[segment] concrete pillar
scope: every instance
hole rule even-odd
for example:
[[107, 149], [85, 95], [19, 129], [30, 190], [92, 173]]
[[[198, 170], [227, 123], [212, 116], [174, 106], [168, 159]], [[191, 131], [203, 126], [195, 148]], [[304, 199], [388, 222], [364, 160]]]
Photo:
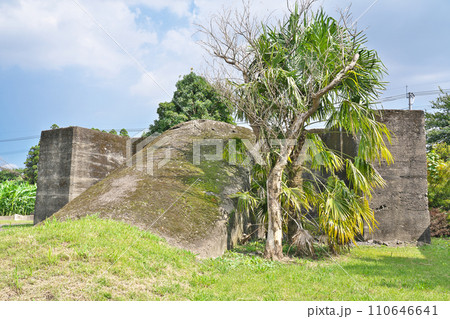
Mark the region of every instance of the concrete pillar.
[[112, 171], [124, 163], [126, 156], [126, 144], [127, 138], [80, 127], [70, 127], [54, 130], [48, 130], [41, 133], [36, 202], [34, 220], [35, 225], [52, 215], [88, 188], [104, 178]]
[[372, 235], [365, 231], [365, 239], [371, 239], [385, 242], [398, 240], [403, 241], [419, 241], [430, 242], [430, 236], [429, 227], [430, 221], [427, 196], [427, 177], [426, 144], [424, 112], [420, 110], [407, 111], [403, 110], [383, 110], [381, 120], [392, 133], [392, 144], [388, 146], [394, 158], [394, 163], [389, 166], [383, 162], [375, 166], [387, 183], [384, 188], [377, 188], [370, 204], [375, 213], [375, 218], [379, 223], [378, 228]]

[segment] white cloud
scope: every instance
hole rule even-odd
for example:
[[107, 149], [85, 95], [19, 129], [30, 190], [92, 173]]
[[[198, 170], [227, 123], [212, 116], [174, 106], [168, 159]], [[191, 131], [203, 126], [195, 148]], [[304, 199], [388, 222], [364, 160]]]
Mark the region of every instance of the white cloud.
[[165, 35], [161, 42], [161, 46], [164, 51], [166, 51], [189, 58], [188, 54], [192, 54], [196, 55], [201, 54], [201, 48], [192, 38], [194, 31], [193, 29], [184, 28], [182, 29], [173, 29], [168, 31]]
[[172, 76], [169, 75], [165, 69], [161, 69], [154, 72], [147, 72], [147, 74], [142, 74], [137, 83], [136, 83], [130, 87], [130, 91], [133, 95], [137, 95], [148, 98], [152, 98], [161, 102], [165, 100], [169, 100], [172, 98], [171, 93], [173, 90], [173, 81]]
[[[0, 41], [2, 45], [0, 49], [0, 65], [5, 67], [17, 65], [25, 69], [59, 69], [70, 66], [80, 66], [103, 76], [116, 75], [126, 66], [130, 65], [130, 60], [114, 43], [74, 2], [51, 0], [46, 1], [20, 0], [13, 3], [4, 3], [0, 5]], [[133, 54], [139, 56], [143, 48], [147, 45], [155, 44], [157, 40], [156, 33], [138, 28], [135, 22], [135, 13], [131, 12], [125, 4], [118, 1], [90, 1], [86, 8], [113, 37]]]
[[192, 39], [192, 35], [196, 31], [192, 28], [184, 28], [172, 29], [168, 31], [161, 37], [161, 41], [152, 54], [152, 58], [157, 58], [158, 64], [153, 63], [154, 68], [146, 74], [142, 74], [137, 83], [131, 86], [130, 91], [133, 95], [137, 95], [147, 98], [153, 98], [155, 107], [159, 102], [171, 100], [173, 92], [175, 89], [175, 83], [192, 69], [199, 74], [204, 63], [203, 54], [205, 53], [201, 47]]
[[[197, 28], [191, 23], [197, 21], [207, 21], [212, 13], [219, 13], [223, 6], [239, 8], [242, 4], [240, 0], [222, 1], [190, 0], [71, 0], [64, 1], [52, 0], [41, 1], [32, 0], [3, 1], [0, 6], [0, 67], [18, 66], [24, 69], [62, 70], [68, 67], [80, 67], [89, 73], [101, 78], [119, 77], [125, 69], [137, 68], [131, 57], [127, 56], [101, 28], [103, 27], [123, 47], [143, 65], [148, 65], [151, 71], [160, 76], [159, 81], [166, 81], [168, 86], [174, 85], [180, 72], [188, 72], [187, 68], [193, 67], [198, 70], [203, 62], [204, 50], [191, 38]], [[169, 21], [168, 25], [173, 29], [157, 31], [156, 25], [152, 25], [153, 16], [145, 17], [148, 22], [144, 29], [138, 25], [138, 19], [142, 18], [143, 6], [155, 11], [166, 9], [181, 18], [188, 17], [180, 26], [181, 21]], [[253, 6], [258, 14], [267, 14], [279, 8], [281, 4], [268, 0], [255, 0]], [[143, 80], [141, 80], [130, 89], [135, 95], [148, 91], [141, 89]], [[174, 72], [160, 73], [164, 68]], [[77, 3], [88, 11], [88, 16]], [[96, 23], [89, 15], [93, 17], [101, 26]], [[170, 80], [161, 79], [170, 76]]]
[[[114, 78], [127, 85], [130, 93], [155, 102], [169, 100], [179, 76], [188, 73], [191, 67], [198, 73], [205, 69], [205, 62], [203, 56], [208, 54], [195, 41], [193, 37], [196, 31], [195, 23], [206, 23], [213, 14], [220, 14], [224, 8], [242, 8], [242, 0], [217, 1], [205, 0], [51, 0], [13, 0], [0, 2], [0, 67], [18, 66], [24, 69], [64, 70], [69, 67], [78, 67], [104, 81]], [[252, 10], [259, 18], [271, 14], [275, 19], [287, 12], [285, 2], [269, 0], [251, 0]], [[74, 3], [79, 2], [98, 22], [152, 74], [159, 86], [138, 68], [130, 57], [125, 54], [101, 29], [97, 24]], [[397, 55], [384, 58], [392, 74], [403, 71]], [[322, 0], [330, 14], [339, 6], [345, 7], [350, 1]], [[439, 70], [443, 73], [418, 76], [414, 81], [431, 81], [436, 78], [440, 81], [445, 79], [446, 70]], [[352, 9], [356, 16], [360, 15], [373, 1], [366, 0], [356, 3]], [[161, 29], [157, 15], [164, 9], [174, 13]], [[382, 8], [380, 0], [363, 18], [378, 20], [375, 14]], [[381, 48], [388, 47], [381, 54], [403, 46], [392, 45], [392, 41], [384, 46], [386, 32], [382, 32]], [[419, 70], [428, 73], [435, 73], [434, 70]], [[294, 0], [287, 0], [292, 4]]]
[[137, 83], [131, 86], [130, 90], [131, 94], [141, 96], [151, 101], [154, 106], [163, 101], [170, 101], [176, 88], [175, 85], [178, 80], [184, 75], [190, 73], [190, 68], [186, 61], [177, 61], [175, 60], [170, 63], [161, 64], [161, 67], [146, 74], [142, 74]]
[[[159, 34], [160, 41], [158, 46], [154, 48], [148, 65], [154, 66], [150, 71], [151, 77], [147, 75], [141, 75], [140, 79], [130, 88], [130, 92], [134, 95], [141, 96], [147, 99], [152, 99], [154, 106], [163, 101], [169, 101], [172, 97], [172, 93], [175, 88], [175, 84], [179, 77], [189, 72], [191, 68], [199, 75], [206, 67], [205, 55], [209, 61], [209, 57], [202, 47], [197, 43], [194, 35], [197, 30], [196, 23], [204, 23], [209, 20], [212, 14], [217, 14], [223, 11], [223, 8], [234, 8], [238, 9], [242, 7], [242, 0], [220, 1], [194, 0], [195, 10], [191, 12], [186, 11], [190, 23], [181, 27], [174, 24], [173, 28], [167, 31], [163, 34]], [[262, 17], [272, 14], [279, 16], [285, 11], [280, 9], [280, 7], [284, 9], [284, 5], [268, 0], [253, 1], [253, 8], [257, 16]], [[161, 0], [152, 4], [154, 8], [162, 8], [164, 4]], [[133, 3], [148, 4], [148, 1], [137, 1], [127, 1], [128, 4]], [[186, 8], [189, 1], [178, 1], [184, 3]], [[154, 64], [154, 57], [159, 62]]]
[[155, 10], [159, 10], [168, 9], [179, 17], [184, 16], [190, 16], [190, 9], [193, 2], [192, 0], [123, 0], [122, 2], [128, 5], [143, 5]]
[[[217, 1], [203, 0], [195, 0], [195, 5], [198, 10], [198, 16], [206, 18], [209, 16], [215, 14], [220, 14], [225, 9], [241, 9], [243, 6], [243, 1], [241, 0]], [[279, 16], [286, 12], [286, 1], [260, 0], [254, 0], [250, 2], [252, 13], [261, 18], [265, 17], [270, 14], [271, 15]], [[294, 0], [287, 0], [290, 5], [294, 3]]]
[[0, 166], [0, 169], [4, 169], [9, 170], [16, 169], [20, 168], [16, 165], [14, 164], [5, 164], [7, 165]]
[[408, 78], [408, 83], [411, 84], [415, 84], [419, 85], [426, 84], [436, 84], [448, 83], [450, 78], [450, 72], [449, 70], [433, 72], [434, 73], [429, 73], [425, 72], [428, 70], [420, 70], [424, 72], [419, 71]]

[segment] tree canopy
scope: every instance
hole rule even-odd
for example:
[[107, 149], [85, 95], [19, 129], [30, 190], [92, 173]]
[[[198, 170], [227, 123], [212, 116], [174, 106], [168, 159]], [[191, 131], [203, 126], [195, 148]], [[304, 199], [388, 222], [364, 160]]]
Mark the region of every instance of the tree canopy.
[[427, 112], [425, 115], [425, 125], [427, 133], [427, 144], [431, 145], [441, 143], [445, 143], [450, 145], [450, 96], [448, 93], [444, 93], [441, 89], [441, 94], [435, 101], [431, 101], [432, 107], [436, 112]]
[[120, 136], [125, 137], [129, 137], [129, 135], [128, 131], [124, 128], [122, 128], [119, 133]]
[[429, 207], [435, 207], [442, 208], [446, 210], [450, 210], [450, 145], [443, 143], [433, 144], [432, 149], [427, 152], [427, 169], [428, 191], [428, 197]]
[[0, 183], [5, 182], [3, 181], [16, 180], [21, 179], [23, 173], [23, 169], [4, 169], [0, 168]]
[[28, 182], [30, 184], [35, 184], [37, 183], [38, 171], [38, 166], [40, 150], [40, 142], [36, 145], [31, 147], [29, 151], [25, 163], [24, 161], [25, 166], [24, 173], [24, 180]]
[[186, 121], [198, 119], [209, 119], [233, 124], [233, 120], [229, 106], [223, 100], [213, 87], [202, 77], [197, 75], [193, 71], [183, 77], [176, 85], [176, 90], [173, 96], [172, 101], [160, 103], [157, 111], [159, 118], [150, 126], [148, 135], [156, 132], [160, 133], [175, 125]]

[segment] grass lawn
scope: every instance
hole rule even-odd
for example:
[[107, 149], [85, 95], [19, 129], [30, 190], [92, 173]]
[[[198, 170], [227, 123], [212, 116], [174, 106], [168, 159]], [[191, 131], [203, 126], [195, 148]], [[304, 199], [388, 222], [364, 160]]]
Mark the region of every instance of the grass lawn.
[[16, 220], [10, 219], [12, 220], [0, 220], [0, 226], [4, 226], [19, 225], [33, 225], [33, 221], [31, 220]]
[[284, 263], [268, 261], [247, 252], [262, 250], [262, 246], [258, 243], [227, 253], [221, 258], [199, 260], [191, 253], [170, 247], [160, 238], [123, 223], [91, 217], [64, 222], [49, 221], [38, 227], [9, 227], [0, 232], [0, 300], [449, 300], [450, 283], [449, 272], [449, 255], [450, 241], [446, 239], [433, 239], [432, 245], [420, 247], [377, 247], [361, 246], [344, 255], [331, 258], [324, 256], [317, 260], [293, 258]]

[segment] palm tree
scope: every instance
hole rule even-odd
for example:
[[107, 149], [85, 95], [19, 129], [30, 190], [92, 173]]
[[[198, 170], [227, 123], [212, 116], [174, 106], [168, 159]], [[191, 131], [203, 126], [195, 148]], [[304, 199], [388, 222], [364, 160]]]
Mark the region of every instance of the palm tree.
[[[298, 155], [306, 151], [310, 156], [309, 162], [304, 169], [326, 171], [328, 179], [314, 178], [298, 186], [299, 211], [310, 205], [316, 208], [320, 227], [327, 235], [330, 246], [336, 250], [354, 240], [357, 233], [361, 232], [364, 221], [372, 228], [375, 222], [367, 201], [373, 188], [382, 185], [383, 181], [372, 165], [374, 160], [391, 162], [392, 158], [385, 144], [384, 137], [389, 138], [389, 132], [384, 124], [378, 121], [378, 113], [372, 106], [385, 84], [381, 81], [385, 69], [376, 52], [365, 47], [366, 38], [363, 33], [354, 31], [346, 19], [338, 21], [326, 15], [322, 10], [311, 12], [311, 0], [296, 6], [284, 20], [274, 27], [263, 26], [257, 36], [252, 38], [247, 33], [247, 51], [252, 55], [250, 60], [247, 55], [243, 61], [250, 61], [244, 68], [242, 83], [235, 81], [227, 93], [236, 106], [238, 115], [249, 122], [266, 157], [274, 157], [267, 168], [265, 190], [267, 213], [267, 234], [265, 258], [282, 259], [283, 213], [286, 195], [286, 189], [283, 179], [290, 162], [296, 162]], [[339, 129], [360, 139], [358, 153], [355, 158], [349, 158], [328, 149], [318, 135], [307, 131], [309, 124], [319, 121], [325, 122], [327, 128]], [[235, 52], [231, 50], [215, 50], [226, 63], [233, 65], [233, 57], [223, 58], [223, 52]], [[338, 172], [345, 169], [349, 181], [348, 185], [338, 177]], [[238, 33], [244, 34], [241, 29], [235, 27]], [[306, 139], [312, 147], [305, 147]], [[241, 28], [247, 25], [242, 21]], [[225, 24], [231, 22], [220, 20]]]

